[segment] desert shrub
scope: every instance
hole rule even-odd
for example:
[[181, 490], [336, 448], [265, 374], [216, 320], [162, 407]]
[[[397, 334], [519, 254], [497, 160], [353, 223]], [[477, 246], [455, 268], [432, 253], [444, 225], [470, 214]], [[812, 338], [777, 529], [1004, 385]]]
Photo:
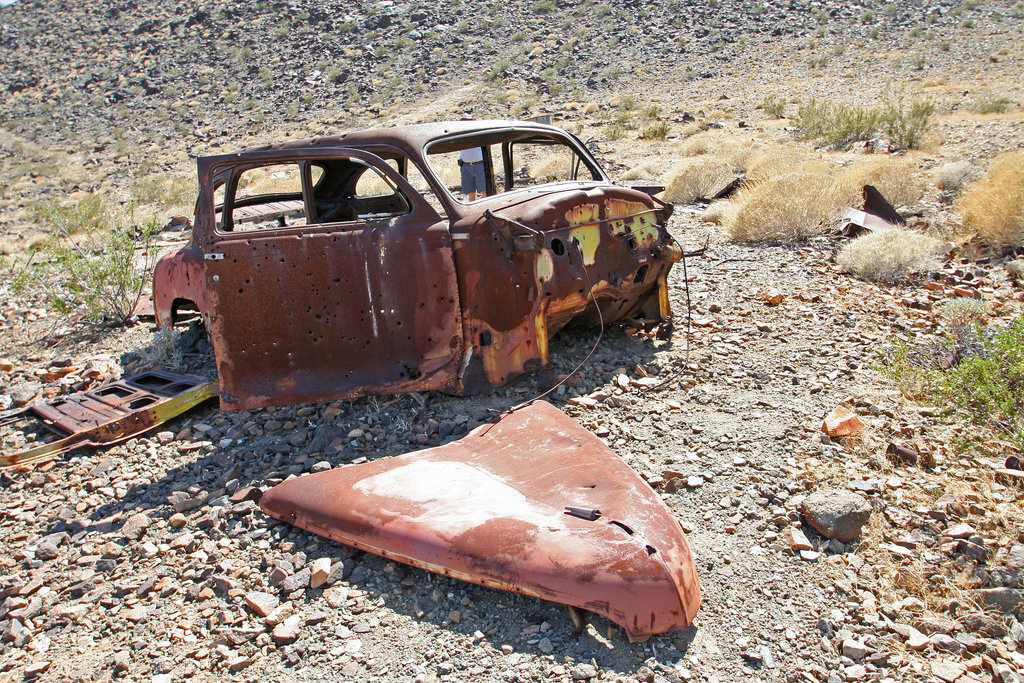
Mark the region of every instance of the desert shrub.
[[617, 140], [623, 138], [626, 133], [625, 127], [617, 123], [607, 126], [606, 133], [609, 140]]
[[895, 207], [911, 205], [920, 199], [924, 191], [924, 184], [915, 163], [905, 157], [897, 157], [883, 156], [866, 160], [842, 169], [837, 177], [844, 204], [848, 206], [861, 206], [864, 185], [873, 185]]
[[988, 304], [983, 300], [966, 297], [958, 297], [947, 302], [942, 308], [942, 317], [948, 327], [953, 329], [967, 327], [972, 327], [983, 322], [989, 315]]
[[1016, 151], [1001, 156], [994, 160], [985, 175], [967, 186], [961, 195], [958, 207], [966, 226], [975, 231], [984, 242], [997, 246], [1014, 246], [1024, 245], [1024, 151]]
[[100, 194], [90, 194], [75, 202], [63, 203], [55, 199], [38, 203], [32, 209], [33, 220], [55, 234], [73, 235], [84, 232], [98, 229], [102, 230], [111, 228], [113, 224], [110, 209]]
[[774, 118], [779, 118], [783, 117], [786, 104], [786, 100], [782, 96], [775, 94], [768, 94], [763, 100], [760, 106], [768, 115]]
[[[780, 174], [789, 172], [794, 169], [809, 163], [807, 153], [803, 150], [788, 146], [774, 146], [754, 153], [748, 158], [743, 169], [748, 179], [754, 181], [769, 178]], [[826, 172], [826, 168], [822, 166], [819, 170]]]
[[903, 280], [913, 273], [923, 273], [935, 270], [941, 265], [939, 254], [943, 244], [933, 237], [902, 230], [884, 230], [863, 235], [849, 242], [837, 255], [837, 265], [843, 270], [865, 279], [889, 283]]
[[661, 176], [662, 172], [658, 164], [650, 161], [646, 161], [631, 168], [621, 176], [621, 180], [625, 181], [644, 180], [649, 180], [657, 178]]
[[971, 111], [982, 114], [1005, 113], [1012, 103], [1010, 100], [1004, 97], [988, 97], [977, 102], [971, 107]]
[[918, 101], [906, 106], [902, 103], [881, 108], [861, 107], [835, 103], [812, 98], [799, 106], [796, 121], [797, 133], [804, 139], [821, 140], [834, 149], [845, 149], [856, 142], [884, 135], [895, 149], [908, 149], [917, 147], [934, 111], [934, 105], [926, 101]]
[[970, 163], [966, 161], [958, 161], [944, 164], [940, 166], [934, 171], [933, 178], [937, 187], [942, 191], [947, 192], [958, 192], [963, 187], [970, 177], [972, 172], [972, 167]]
[[651, 125], [644, 129], [640, 134], [640, 139], [647, 140], [664, 140], [668, 135], [671, 129], [669, 124], [663, 121]]
[[931, 117], [934, 112], [934, 104], [927, 101], [919, 101], [910, 104], [906, 109], [902, 104], [898, 106], [888, 106], [883, 110], [882, 119], [882, 128], [892, 147], [898, 150], [915, 148], [919, 146], [922, 137], [929, 126]]
[[904, 393], [950, 407], [976, 424], [1005, 438], [1015, 451], [1024, 450], [1024, 314], [1000, 329], [988, 330], [981, 323], [954, 328], [939, 343], [919, 346], [904, 345], [896, 348], [887, 358], [887, 369]]
[[730, 208], [722, 218], [730, 239], [741, 242], [762, 242], [787, 241], [803, 238], [822, 232], [835, 218], [841, 203], [837, 186], [817, 169], [804, 168], [747, 183], [737, 192]]
[[[97, 324], [125, 325], [129, 323], [143, 291], [149, 284], [155, 255], [154, 238], [160, 228], [155, 217], [142, 224], [131, 222], [110, 226], [99, 223], [88, 226], [80, 226], [72, 233], [59, 217], [49, 227], [52, 232], [51, 239], [32, 255], [13, 281], [16, 291], [41, 293], [58, 316]], [[101, 215], [109, 217], [110, 212], [103, 203]]]
[[670, 202], [689, 203], [701, 198], [709, 198], [711, 194], [719, 190], [733, 178], [732, 167], [728, 162], [720, 158], [707, 155], [683, 159], [665, 175], [662, 181], [666, 188], [663, 197]]

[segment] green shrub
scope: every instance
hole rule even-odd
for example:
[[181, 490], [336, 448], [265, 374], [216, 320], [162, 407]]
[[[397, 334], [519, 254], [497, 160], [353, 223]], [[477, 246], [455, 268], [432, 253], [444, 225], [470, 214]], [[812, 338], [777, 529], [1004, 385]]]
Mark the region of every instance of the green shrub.
[[786, 104], [786, 100], [778, 94], [768, 94], [763, 100], [760, 106], [768, 115], [774, 118], [779, 118], [783, 117]]
[[1004, 97], [991, 97], [978, 101], [975, 105], [970, 108], [975, 113], [983, 114], [1005, 113], [1012, 103], [1011, 100]]
[[670, 131], [670, 127], [669, 123], [662, 121], [645, 128], [640, 134], [640, 138], [644, 140], [664, 140], [668, 135]]
[[552, 12], [556, 10], [557, 6], [554, 0], [538, 0], [534, 4], [534, 11], [538, 14], [544, 14]]
[[802, 138], [821, 140], [831, 147], [838, 149], [845, 149], [855, 142], [871, 139], [879, 135], [885, 135], [894, 149], [907, 149], [915, 147], [920, 143], [921, 137], [928, 128], [931, 116], [934, 112], [934, 105], [926, 101], [917, 101], [906, 107], [902, 103], [878, 108], [861, 107], [834, 103], [813, 98], [799, 106], [796, 123], [797, 132]]
[[[14, 281], [15, 291], [42, 293], [52, 309], [62, 318], [96, 324], [128, 325], [143, 292], [150, 282], [155, 253], [154, 241], [160, 226], [154, 216], [142, 225], [131, 221], [125, 224], [110, 225], [95, 223], [90, 226], [75, 223], [73, 232], [60, 218], [50, 225], [54, 237], [31, 256]], [[96, 206], [93, 195], [80, 201], [71, 208]], [[101, 214], [109, 220], [110, 212], [100, 199]]]
[[918, 347], [906, 345], [897, 348], [887, 359], [887, 368], [902, 390], [912, 396], [948, 406], [974, 423], [1001, 436], [1017, 451], [1024, 450], [1024, 314], [999, 330], [988, 330], [979, 323], [957, 327], [938, 344]]
[[617, 140], [623, 138], [626, 133], [625, 127], [620, 124], [616, 123], [608, 126], [606, 132], [609, 140]]
[[76, 202], [62, 204], [56, 199], [37, 203], [32, 210], [33, 220], [52, 233], [72, 235], [95, 229], [109, 229], [112, 225], [112, 218], [107, 205], [100, 194], [91, 194]]

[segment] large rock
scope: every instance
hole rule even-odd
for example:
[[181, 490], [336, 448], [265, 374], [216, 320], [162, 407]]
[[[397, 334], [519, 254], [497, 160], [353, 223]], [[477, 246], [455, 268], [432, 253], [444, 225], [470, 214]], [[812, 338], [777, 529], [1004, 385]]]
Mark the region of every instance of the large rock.
[[844, 543], [849, 543], [857, 537], [870, 518], [871, 506], [867, 498], [859, 494], [839, 489], [828, 489], [813, 493], [805, 498], [799, 507], [807, 520], [819, 533], [828, 538], [834, 538]]
[[983, 605], [997, 610], [1006, 614], [1019, 613], [1024, 605], [1024, 590], [1004, 587], [973, 590], [972, 594]]

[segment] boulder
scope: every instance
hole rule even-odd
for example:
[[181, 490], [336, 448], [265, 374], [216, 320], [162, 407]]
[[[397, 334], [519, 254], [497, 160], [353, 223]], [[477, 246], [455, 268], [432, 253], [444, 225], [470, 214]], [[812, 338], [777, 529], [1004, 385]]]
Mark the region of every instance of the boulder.
[[849, 543], [859, 535], [863, 527], [869, 520], [872, 508], [868, 499], [859, 494], [839, 489], [829, 489], [816, 492], [808, 496], [802, 501], [800, 508], [810, 525], [825, 537], [838, 540], [844, 543]]

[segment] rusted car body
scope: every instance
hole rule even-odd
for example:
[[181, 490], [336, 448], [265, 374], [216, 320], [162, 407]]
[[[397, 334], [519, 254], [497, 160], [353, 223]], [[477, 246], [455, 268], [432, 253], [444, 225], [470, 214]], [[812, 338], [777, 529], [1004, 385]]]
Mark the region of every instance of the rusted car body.
[[266, 491], [259, 503], [267, 514], [327, 538], [405, 563], [470, 582], [579, 607], [606, 616], [636, 638], [683, 628], [690, 624], [700, 604], [700, 589], [695, 564], [679, 523], [657, 494], [599, 439], [549, 403], [535, 402], [444, 446], [290, 479]]
[[[189, 307], [202, 314], [216, 355], [222, 409], [237, 409], [363, 395], [435, 389], [459, 395], [486, 391], [549, 364], [548, 339], [567, 325], [638, 319], [654, 322], [671, 320], [666, 277], [681, 252], [664, 228], [672, 207], [638, 190], [613, 185], [583, 143], [564, 131], [543, 124], [503, 121], [469, 121], [416, 125], [293, 142], [198, 160], [199, 198], [191, 244], [159, 261], [154, 278], [154, 305], [159, 326], [173, 325], [179, 312]], [[481, 149], [488, 195], [474, 201], [459, 193], [457, 157], [467, 149]]]

